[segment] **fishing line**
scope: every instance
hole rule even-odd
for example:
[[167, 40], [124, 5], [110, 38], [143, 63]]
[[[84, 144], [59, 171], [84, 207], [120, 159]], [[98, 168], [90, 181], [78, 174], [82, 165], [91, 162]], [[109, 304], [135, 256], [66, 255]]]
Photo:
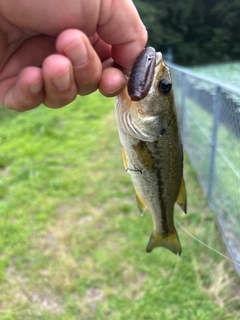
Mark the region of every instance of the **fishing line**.
[[226, 259], [232, 262], [238, 266], [240, 266], [240, 263], [237, 262], [225, 255], [220, 252], [212, 247], [203, 242], [194, 236], [185, 228], [183, 226], [175, 217], [174, 219], [181, 228], [191, 237], [195, 240], [209, 249], [217, 253]]

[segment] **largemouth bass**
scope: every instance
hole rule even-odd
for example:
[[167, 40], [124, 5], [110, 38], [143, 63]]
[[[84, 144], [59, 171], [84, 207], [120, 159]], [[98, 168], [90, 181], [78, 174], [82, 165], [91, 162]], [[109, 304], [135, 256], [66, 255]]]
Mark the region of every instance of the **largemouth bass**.
[[123, 158], [125, 169], [131, 176], [136, 193], [136, 199], [139, 212], [142, 214], [145, 208], [148, 207], [153, 217], [154, 228], [145, 251], [150, 252], [157, 247], [164, 247], [176, 254], [181, 254], [181, 247], [176, 229], [173, 222], [174, 206], [176, 201], [186, 214], [186, 203], [187, 205], [185, 183], [183, 177], [183, 149], [177, 121], [171, 78], [169, 69], [164, 63], [160, 52], [155, 53], [155, 49], [148, 46], [139, 56], [136, 60], [131, 72], [124, 71], [128, 81], [128, 85], [118, 96], [116, 102], [116, 119], [122, 148]]

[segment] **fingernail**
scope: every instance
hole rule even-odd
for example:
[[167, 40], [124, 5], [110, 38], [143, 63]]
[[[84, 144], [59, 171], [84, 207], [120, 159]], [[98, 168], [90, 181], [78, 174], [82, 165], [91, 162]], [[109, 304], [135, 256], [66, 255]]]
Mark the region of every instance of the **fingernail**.
[[52, 78], [52, 81], [55, 86], [59, 89], [62, 90], [66, 90], [70, 85], [70, 74], [69, 69], [62, 71], [61, 73]]
[[80, 38], [76, 40], [75, 40], [64, 49], [66, 55], [72, 62], [74, 66], [82, 66], [86, 64], [88, 60], [88, 55], [86, 47], [84, 41]]
[[38, 94], [42, 89], [43, 85], [42, 81], [38, 81], [34, 83], [29, 86], [29, 92], [32, 94]]

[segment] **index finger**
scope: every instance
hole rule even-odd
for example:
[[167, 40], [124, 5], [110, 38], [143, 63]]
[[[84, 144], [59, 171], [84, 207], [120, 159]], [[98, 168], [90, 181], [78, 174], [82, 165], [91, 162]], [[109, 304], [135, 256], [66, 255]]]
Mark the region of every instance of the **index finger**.
[[139, 16], [136, 8], [131, 0], [122, 0], [120, 1], [102, 1], [101, 11], [100, 12], [97, 31], [100, 37], [106, 42], [112, 45], [112, 57], [117, 64], [127, 69], [131, 69], [132, 66], [136, 58], [146, 45], [147, 39], [147, 32], [145, 27]]

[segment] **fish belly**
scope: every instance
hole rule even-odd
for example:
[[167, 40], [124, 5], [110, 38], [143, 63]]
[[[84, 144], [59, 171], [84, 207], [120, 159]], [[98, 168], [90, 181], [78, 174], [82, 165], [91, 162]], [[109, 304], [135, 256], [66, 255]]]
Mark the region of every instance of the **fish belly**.
[[167, 248], [175, 253], [181, 254], [181, 248], [176, 230], [174, 226], [173, 215], [174, 205], [178, 196], [182, 178], [183, 158], [182, 146], [176, 122], [168, 129], [164, 136], [159, 136], [159, 139], [153, 142], [142, 141], [134, 138], [129, 137], [123, 141], [123, 156], [126, 170], [131, 176], [135, 188], [138, 206], [140, 212], [147, 206], [152, 214], [154, 225], [154, 229], [149, 241], [147, 248], [148, 253], [158, 246], [162, 246]]

